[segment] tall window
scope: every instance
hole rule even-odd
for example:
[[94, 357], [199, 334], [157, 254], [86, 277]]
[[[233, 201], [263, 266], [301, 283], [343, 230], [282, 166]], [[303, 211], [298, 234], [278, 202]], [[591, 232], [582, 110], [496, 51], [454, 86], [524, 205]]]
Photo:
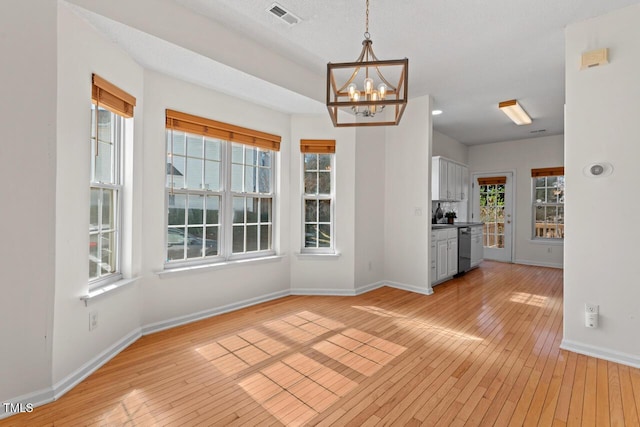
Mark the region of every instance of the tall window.
[[125, 119], [133, 117], [134, 98], [98, 76], [93, 75], [91, 118], [91, 161], [89, 224], [89, 280], [91, 285], [100, 285], [120, 278], [120, 257], [122, 206], [122, 150], [124, 141]]
[[273, 254], [273, 223], [275, 153], [279, 148], [280, 137], [174, 111], [167, 109], [167, 190], [168, 206], [167, 229], [167, 263], [173, 265], [215, 262], [228, 259], [262, 256]]
[[533, 203], [533, 215], [532, 233], [534, 239], [564, 239], [564, 208], [565, 192], [564, 167], [549, 168], [532, 169]]
[[480, 201], [480, 220], [483, 224], [483, 228], [484, 247], [497, 248], [504, 248], [505, 244], [505, 194], [506, 176], [497, 176], [495, 177], [488, 177], [478, 178]]
[[304, 237], [303, 252], [332, 252], [334, 247], [334, 187], [334, 174], [335, 140], [301, 140], [301, 148], [303, 163], [304, 186], [303, 191], [303, 204], [304, 226], [303, 233]]

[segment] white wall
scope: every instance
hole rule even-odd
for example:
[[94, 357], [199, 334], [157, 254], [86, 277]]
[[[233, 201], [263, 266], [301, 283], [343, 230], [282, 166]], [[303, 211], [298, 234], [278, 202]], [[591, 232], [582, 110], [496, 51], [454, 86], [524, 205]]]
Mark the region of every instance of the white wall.
[[385, 197], [385, 129], [378, 127], [364, 127], [357, 130], [356, 139], [355, 170], [356, 175], [355, 190], [355, 287], [363, 287], [380, 282], [385, 278], [384, 271], [385, 236], [384, 231]]
[[[126, 148], [125, 166], [140, 168], [141, 162], [143, 69], [108, 41], [100, 36], [83, 20], [77, 16], [64, 4], [60, 2], [58, 17], [58, 116], [57, 137], [56, 258], [53, 363], [53, 384], [59, 383], [78, 368], [118, 341], [140, 328], [137, 286], [129, 286], [93, 302], [87, 308], [79, 298], [87, 293], [88, 273], [87, 249], [89, 245], [89, 228], [90, 136], [91, 76], [93, 71], [137, 98], [138, 103], [134, 120], [134, 140]], [[123, 224], [127, 227], [123, 235], [129, 237], [124, 243], [123, 270], [125, 276], [134, 276], [138, 273], [133, 268], [133, 258], [140, 259], [139, 237], [134, 244], [131, 231], [139, 229], [140, 220], [133, 222], [132, 211], [139, 211], [142, 202], [139, 183], [140, 176], [133, 177], [129, 172], [124, 178], [126, 189]], [[92, 332], [88, 329], [90, 311], [98, 313], [99, 327]]]
[[[638, 136], [638, 118], [640, 114], [640, 86], [637, 79], [640, 62], [640, 5], [635, 5], [568, 27], [566, 31], [566, 178], [567, 186], [565, 260], [564, 325], [563, 347], [640, 366], [640, 287], [637, 282], [638, 248], [640, 229], [633, 221], [640, 209], [638, 166], [640, 147]], [[578, 66], [582, 53], [599, 48], [609, 48], [610, 64], [581, 71]], [[587, 178], [582, 171], [586, 165], [605, 160], [613, 165], [613, 174], [607, 177]], [[598, 304], [600, 308], [600, 326], [597, 330], [584, 328], [584, 303]]]
[[458, 162], [464, 164], [468, 164], [468, 149], [469, 147], [448, 136], [433, 130], [432, 156], [441, 156]]
[[277, 187], [277, 195], [275, 213], [280, 229], [276, 234], [279, 238], [275, 243], [279, 251], [286, 254], [289, 250], [289, 210], [290, 196], [288, 166], [291, 154], [290, 121], [289, 116], [150, 71], [144, 71], [145, 90], [144, 131], [144, 164], [142, 169], [145, 200], [143, 208], [143, 264], [141, 286], [143, 294], [143, 325], [148, 326], [231, 305], [288, 291], [290, 286], [288, 257], [269, 262], [254, 262], [225, 268], [159, 277], [156, 273], [163, 271], [165, 255], [165, 218], [166, 214], [165, 195], [166, 163], [165, 138], [165, 112], [167, 108], [277, 135], [282, 137], [281, 150], [276, 160], [282, 165]]
[[[56, 3], [18, 0], [3, 1], [0, 16], [0, 51], [4, 60], [0, 69], [0, 119], [4, 138], [0, 146], [0, 179], [4, 184], [0, 190], [2, 231], [4, 244], [0, 246], [0, 379], [0, 402], [6, 402], [11, 398], [47, 388], [51, 381], [51, 345], [54, 269], [56, 175], [55, 174], [56, 90]], [[2, 405], [0, 415], [5, 411]]]
[[[431, 100], [429, 96], [410, 99], [400, 125], [386, 128], [385, 205], [385, 279], [397, 283], [406, 288], [425, 293], [431, 292], [429, 272], [430, 201], [431, 145]], [[421, 215], [416, 215], [416, 209], [421, 210]]]
[[[514, 218], [515, 222], [514, 239], [514, 262], [518, 263], [554, 267], [563, 267], [563, 252], [562, 244], [547, 242], [536, 242], [532, 240], [532, 192], [531, 169], [564, 165], [564, 157], [563, 153], [564, 139], [562, 135], [544, 137], [471, 146], [469, 150], [469, 160], [470, 174], [499, 171], [508, 171], [515, 170], [514, 205]], [[570, 199], [572, 190], [568, 189]]]
[[[290, 193], [290, 221], [282, 225], [290, 227], [291, 267], [291, 285], [293, 293], [336, 294], [354, 294], [354, 260], [355, 254], [354, 239], [355, 203], [355, 128], [334, 128], [328, 115], [322, 116], [294, 116], [291, 121], [291, 153], [290, 174], [291, 178]], [[300, 255], [302, 240], [302, 159], [299, 147], [300, 139], [336, 139], [335, 170], [335, 249], [339, 256], [318, 256]]]

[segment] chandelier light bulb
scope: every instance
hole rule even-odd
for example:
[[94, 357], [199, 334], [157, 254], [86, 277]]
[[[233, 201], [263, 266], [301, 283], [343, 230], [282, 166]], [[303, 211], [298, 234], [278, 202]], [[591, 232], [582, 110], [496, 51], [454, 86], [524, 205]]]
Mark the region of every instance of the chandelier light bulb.
[[[373, 91], [372, 94], [372, 98], [371, 96], [372, 101], [376, 101], [380, 98], [378, 98], [378, 93], [377, 91]], [[372, 115], [376, 113], [376, 107], [377, 106], [373, 105], [371, 106], [370, 107], [370, 111]]]
[[354, 91], [352, 96], [352, 100], [355, 102], [357, 102], [359, 101], [360, 93], [359, 91]]
[[354, 99], [356, 91], [357, 91], [357, 87], [355, 83], [352, 83], [348, 85], [347, 89], [349, 96], [351, 99], [352, 100]]
[[386, 95], [387, 87], [387, 85], [383, 83], [381, 83], [378, 87], [379, 96], [381, 100], [384, 100]]
[[372, 93], [374, 84], [373, 83], [373, 79], [369, 78], [366, 78], [364, 81], [364, 88], [365, 94], [369, 95]]

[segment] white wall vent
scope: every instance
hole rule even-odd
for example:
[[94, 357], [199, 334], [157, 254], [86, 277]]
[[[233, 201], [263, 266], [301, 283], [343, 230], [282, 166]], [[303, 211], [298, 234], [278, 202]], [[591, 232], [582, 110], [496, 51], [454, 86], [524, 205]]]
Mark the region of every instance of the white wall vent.
[[285, 22], [290, 25], [294, 25], [300, 22], [300, 18], [299, 18], [289, 11], [287, 10], [281, 5], [277, 3], [274, 3], [266, 10]]

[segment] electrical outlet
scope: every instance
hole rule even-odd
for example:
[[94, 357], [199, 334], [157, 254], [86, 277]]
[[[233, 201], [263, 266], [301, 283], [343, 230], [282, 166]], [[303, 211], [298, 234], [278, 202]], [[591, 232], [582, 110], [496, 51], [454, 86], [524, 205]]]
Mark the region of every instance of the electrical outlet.
[[91, 331], [97, 328], [98, 324], [98, 312], [96, 311], [94, 311], [89, 313], [89, 331]]
[[599, 310], [599, 306], [598, 305], [590, 304], [585, 304], [585, 313], [594, 314], [598, 314]]

